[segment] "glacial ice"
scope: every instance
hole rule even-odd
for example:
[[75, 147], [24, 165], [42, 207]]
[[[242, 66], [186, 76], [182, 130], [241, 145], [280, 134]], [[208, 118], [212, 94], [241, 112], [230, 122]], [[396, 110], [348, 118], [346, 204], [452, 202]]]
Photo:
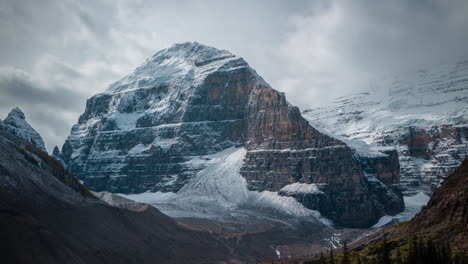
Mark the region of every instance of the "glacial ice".
[[[308, 209], [291, 197], [281, 196], [276, 192], [265, 191], [261, 192], [247, 190], [246, 180], [240, 175], [239, 171], [242, 166], [246, 152], [245, 148], [238, 148], [232, 147], [211, 155], [195, 157], [188, 162], [197, 165], [204, 164], [206, 168], [198, 172], [196, 176], [177, 193], [147, 192], [139, 194], [119, 194], [120, 196], [140, 202], [150, 204], [172, 217], [220, 218], [244, 213], [250, 211], [259, 211], [270, 214], [303, 217], [313, 217], [327, 225], [332, 225], [329, 220], [321, 216], [319, 212]], [[313, 189], [312, 184], [305, 189]]]

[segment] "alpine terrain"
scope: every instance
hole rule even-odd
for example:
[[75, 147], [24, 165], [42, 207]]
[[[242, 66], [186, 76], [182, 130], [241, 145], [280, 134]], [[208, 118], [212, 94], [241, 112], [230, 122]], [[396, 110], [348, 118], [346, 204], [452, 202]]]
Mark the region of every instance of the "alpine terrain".
[[302, 116], [298, 108], [287, 102], [284, 94], [275, 90], [250, 67], [245, 60], [228, 52], [196, 43], [186, 42], [158, 52], [129, 75], [107, 87], [105, 91], [88, 99], [85, 110], [72, 130], [60, 153], [56, 151], [55, 156], [60, 156], [70, 172], [84, 182], [91, 190], [128, 194], [129, 198], [150, 202], [171, 216], [180, 216], [191, 210], [199, 216], [216, 215], [220, 212], [235, 212], [248, 207], [270, 207], [291, 215], [313, 215], [320, 218], [316, 211], [339, 225], [354, 227], [369, 227], [384, 215], [393, 215], [402, 211], [404, 207], [400, 186], [400, 170], [397, 150], [390, 148], [372, 148], [364, 144], [357, 148], [312, 126]]
[[459, 166], [468, 153], [468, 60], [456, 64], [436, 66], [405, 75], [387, 78], [375, 84], [368, 90], [359, 93], [337, 98], [331, 105], [305, 110], [303, 116], [313, 124], [348, 140], [361, 140], [373, 146], [395, 146], [398, 152], [401, 171], [401, 184], [403, 192], [406, 196], [426, 196], [431, 194], [440, 184], [443, 179]]

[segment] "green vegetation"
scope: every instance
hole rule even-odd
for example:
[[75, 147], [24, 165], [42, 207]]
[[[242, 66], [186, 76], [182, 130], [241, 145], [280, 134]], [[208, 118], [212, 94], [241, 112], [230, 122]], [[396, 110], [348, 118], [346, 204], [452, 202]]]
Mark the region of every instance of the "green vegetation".
[[371, 245], [360, 251], [353, 251], [349, 252], [346, 241], [343, 247], [343, 253], [339, 254], [335, 256], [332, 248], [328, 251], [329, 256], [326, 260], [322, 251], [319, 260], [306, 262], [305, 264], [461, 264], [468, 263], [468, 259], [466, 255], [458, 253], [453, 253], [449, 245], [441, 245], [437, 246], [433, 244], [431, 240], [425, 240], [421, 237], [413, 236], [410, 241], [404, 243], [403, 241], [387, 240], [384, 236], [384, 240]]

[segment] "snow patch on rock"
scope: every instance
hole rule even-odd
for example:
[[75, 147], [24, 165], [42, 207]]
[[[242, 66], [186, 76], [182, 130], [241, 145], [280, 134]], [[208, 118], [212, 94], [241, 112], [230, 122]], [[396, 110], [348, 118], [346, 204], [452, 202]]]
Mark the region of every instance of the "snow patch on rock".
[[394, 216], [389, 216], [387, 215], [380, 218], [379, 221], [371, 228], [376, 228], [384, 226], [392, 222], [401, 222], [411, 220], [415, 215], [421, 211], [423, 207], [427, 204], [430, 198], [429, 196], [422, 192], [420, 192], [415, 195], [411, 196], [404, 196], [405, 207], [404, 211]]
[[317, 185], [312, 183], [313, 184], [301, 183], [297, 182], [292, 184], [287, 185], [280, 190], [280, 191], [285, 193], [288, 194], [313, 194], [322, 193], [324, 192], [320, 191]]

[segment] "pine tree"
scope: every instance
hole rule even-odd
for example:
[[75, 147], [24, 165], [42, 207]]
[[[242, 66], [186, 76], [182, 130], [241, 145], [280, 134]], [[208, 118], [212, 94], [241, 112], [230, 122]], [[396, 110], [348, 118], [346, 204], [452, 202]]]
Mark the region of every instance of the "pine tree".
[[413, 236], [410, 241], [409, 246], [408, 256], [407, 260], [407, 264], [416, 264], [417, 262], [417, 250], [418, 246], [417, 245], [417, 241], [415, 236]]
[[345, 239], [343, 249], [343, 257], [341, 261], [341, 264], [351, 264], [351, 262], [349, 258], [349, 254], [347, 245], [347, 241]]
[[428, 240], [425, 247], [424, 258], [424, 262], [428, 264], [439, 264], [438, 260], [437, 259], [437, 254], [436, 249], [434, 246], [434, 245], [431, 240]]
[[362, 264], [362, 260], [360, 256], [358, 254], [356, 264]]
[[333, 248], [334, 247], [330, 246], [329, 256], [328, 263], [326, 264], [335, 264], [334, 255]]
[[391, 264], [390, 253], [389, 245], [388, 244], [386, 234], [384, 237], [383, 244], [379, 251], [377, 259], [377, 263], [382, 264]]
[[397, 247], [396, 256], [396, 264], [403, 264], [402, 256], [401, 255], [400, 249], [401, 248]]
[[424, 247], [424, 243], [422, 238], [420, 235], [418, 242], [417, 248], [417, 252], [416, 256], [417, 262], [415, 263], [420, 264], [427, 264], [424, 261], [424, 251], [425, 251]]
[[324, 256], [323, 252], [321, 249], [319, 263], [322, 264], [326, 264], [326, 260]]

